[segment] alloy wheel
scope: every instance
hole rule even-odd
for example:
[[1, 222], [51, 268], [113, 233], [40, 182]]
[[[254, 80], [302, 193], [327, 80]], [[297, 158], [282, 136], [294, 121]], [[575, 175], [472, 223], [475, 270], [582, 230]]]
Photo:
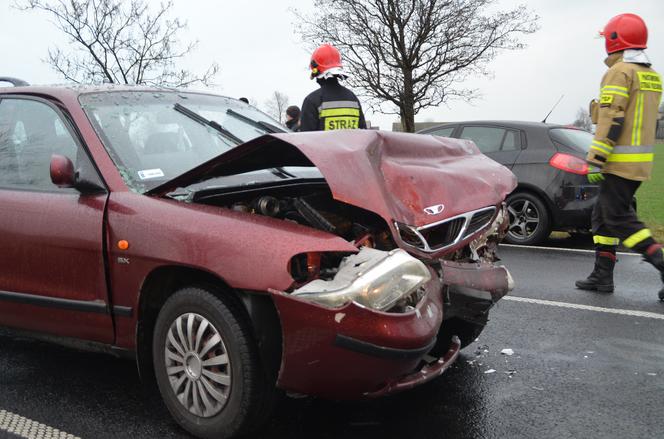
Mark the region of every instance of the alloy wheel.
[[188, 313], [178, 317], [170, 326], [164, 350], [166, 369], [171, 387], [179, 402], [191, 413], [200, 417], [209, 418], [219, 413], [225, 406], [231, 390], [231, 367], [227, 349], [219, 332], [210, 321], [198, 314]]
[[526, 199], [517, 199], [509, 204], [508, 211], [510, 223], [508, 233], [514, 240], [519, 241], [527, 240], [537, 232], [541, 219], [541, 214], [535, 204]]

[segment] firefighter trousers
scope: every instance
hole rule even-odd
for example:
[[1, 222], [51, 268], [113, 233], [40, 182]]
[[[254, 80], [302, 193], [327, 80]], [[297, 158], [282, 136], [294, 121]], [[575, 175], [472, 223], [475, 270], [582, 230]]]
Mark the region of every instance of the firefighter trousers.
[[640, 253], [644, 253], [650, 244], [654, 243], [651, 232], [638, 218], [633, 205], [633, 197], [642, 182], [627, 179], [611, 174], [604, 174], [605, 180], [601, 182], [598, 199], [594, 207], [591, 219], [594, 242], [598, 247], [615, 246], [622, 242], [625, 247], [632, 248]]

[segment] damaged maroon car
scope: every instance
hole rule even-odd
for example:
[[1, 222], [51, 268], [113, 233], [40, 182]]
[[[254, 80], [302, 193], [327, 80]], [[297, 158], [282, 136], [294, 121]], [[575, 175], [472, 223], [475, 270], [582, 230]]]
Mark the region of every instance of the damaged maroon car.
[[21, 86], [0, 90], [0, 266], [0, 325], [88, 341], [117, 353], [135, 356], [143, 379], [156, 382], [169, 411], [182, 427], [200, 437], [228, 437], [257, 428], [269, 413], [278, 387], [289, 393], [339, 399], [378, 397], [411, 388], [440, 376], [485, 327], [490, 308], [513, 287], [509, 272], [497, 263], [496, 249], [508, 226], [503, 201], [516, 185], [512, 172], [483, 156], [471, 141], [365, 130], [287, 134], [274, 120], [242, 102], [213, 95], [141, 88], [41, 88]]

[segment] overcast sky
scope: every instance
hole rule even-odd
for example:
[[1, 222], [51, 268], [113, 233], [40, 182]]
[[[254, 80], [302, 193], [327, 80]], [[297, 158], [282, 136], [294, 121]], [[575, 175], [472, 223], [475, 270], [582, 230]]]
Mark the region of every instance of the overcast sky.
[[[601, 76], [606, 68], [603, 63], [605, 56], [603, 40], [594, 38], [611, 16], [625, 12], [637, 13], [643, 17], [651, 30], [648, 53], [656, 70], [664, 71], [664, 0], [535, 0], [527, 1], [499, 0], [500, 8], [510, 8], [523, 2], [540, 17], [541, 30], [523, 39], [529, 45], [525, 50], [501, 53], [490, 65], [493, 75], [489, 78], [475, 78], [466, 82], [463, 87], [478, 88], [482, 96], [472, 105], [458, 101], [422, 112], [416, 116], [416, 121], [447, 121], [489, 119], [541, 120], [562, 93], [566, 96], [550, 117], [549, 122], [571, 123], [579, 107], [587, 107], [588, 101], [597, 95]], [[215, 81], [219, 85], [214, 88], [222, 94], [234, 97], [246, 96], [261, 108], [273, 91], [278, 90], [289, 96], [291, 104], [300, 105], [304, 97], [317, 86], [308, 76], [309, 55], [296, 33], [297, 23], [290, 9], [295, 8], [302, 11], [311, 10], [312, 0], [175, 0], [174, 14], [188, 22], [188, 27], [181, 35], [182, 40], [200, 40], [196, 51], [182, 61], [181, 67], [202, 73], [212, 61], [219, 63], [221, 70]], [[23, 12], [10, 7], [14, 0], [0, 0], [0, 75], [16, 76], [34, 84], [61, 83], [62, 79], [43, 62], [49, 47], [66, 46], [67, 42], [45, 15], [35, 12]], [[397, 116], [368, 113], [368, 118], [383, 129], [390, 129]]]

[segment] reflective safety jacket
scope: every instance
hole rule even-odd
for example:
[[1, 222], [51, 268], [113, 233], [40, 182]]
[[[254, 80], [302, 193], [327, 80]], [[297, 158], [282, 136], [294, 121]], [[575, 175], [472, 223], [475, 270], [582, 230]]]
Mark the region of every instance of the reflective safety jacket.
[[641, 181], [650, 179], [653, 165], [656, 123], [662, 91], [662, 77], [646, 63], [625, 62], [622, 51], [609, 56], [605, 62], [609, 67], [601, 82], [600, 100], [591, 102], [591, 117], [597, 125], [595, 135], [586, 159], [590, 164], [601, 168], [603, 173], [610, 173], [627, 179]]
[[326, 131], [330, 130], [366, 128], [366, 123], [359, 100], [353, 92], [340, 84], [336, 78], [319, 80], [320, 88], [307, 96], [302, 104], [300, 120], [300, 131]]

